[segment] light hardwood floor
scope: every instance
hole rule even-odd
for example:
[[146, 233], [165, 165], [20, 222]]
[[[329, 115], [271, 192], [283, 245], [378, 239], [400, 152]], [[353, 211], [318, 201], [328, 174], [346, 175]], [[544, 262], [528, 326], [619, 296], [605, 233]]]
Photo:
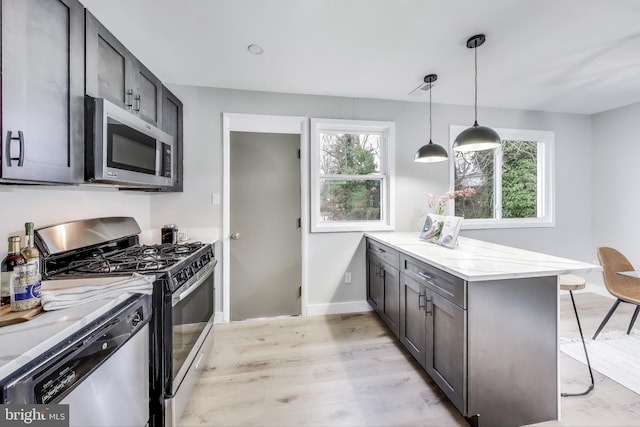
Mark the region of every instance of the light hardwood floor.
[[[214, 349], [180, 422], [182, 427], [201, 426], [467, 426], [466, 422], [373, 312], [346, 315], [280, 318], [216, 325]], [[640, 396], [594, 371], [596, 389], [586, 397], [562, 397], [562, 420], [538, 424], [542, 426], [640, 426]], [[592, 334], [612, 303], [610, 299], [591, 293], [574, 293], [585, 335]], [[586, 387], [589, 377], [585, 366], [561, 352], [562, 391], [579, 391]], [[577, 327], [568, 294], [561, 297], [560, 336], [577, 337]], [[605, 330], [626, 329], [633, 307], [626, 305], [620, 307]]]

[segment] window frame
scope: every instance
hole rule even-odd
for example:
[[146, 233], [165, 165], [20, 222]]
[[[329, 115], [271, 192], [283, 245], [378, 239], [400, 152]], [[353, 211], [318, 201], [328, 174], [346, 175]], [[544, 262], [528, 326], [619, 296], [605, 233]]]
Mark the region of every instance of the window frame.
[[[310, 200], [311, 232], [346, 232], [395, 230], [395, 122], [384, 121], [310, 118]], [[318, 136], [321, 131], [340, 132], [352, 132], [379, 133], [382, 137], [380, 155], [380, 173], [373, 175], [336, 175], [332, 174], [324, 175], [320, 174], [320, 142]], [[381, 218], [377, 221], [344, 221], [322, 222], [320, 212], [320, 200], [322, 179], [335, 180], [371, 180], [380, 179], [381, 206], [380, 204]]]
[[[502, 149], [497, 149], [494, 158], [495, 163], [494, 174], [494, 189], [501, 189], [494, 196], [494, 212], [495, 218], [487, 219], [465, 219], [462, 223], [462, 229], [499, 229], [520, 228], [555, 227], [555, 162], [554, 157], [555, 147], [555, 133], [551, 131], [499, 128], [494, 128], [502, 140], [529, 141], [534, 141], [538, 143], [538, 157], [537, 168], [538, 186], [537, 211], [543, 214], [536, 218], [511, 218], [505, 219], [501, 218], [502, 194], [502, 173], [496, 175], [495, 171], [502, 170]], [[467, 126], [450, 125], [450, 143], [452, 144], [455, 139]], [[455, 189], [455, 154], [451, 156], [450, 181], [451, 192]], [[446, 213], [453, 216], [455, 208], [453, 202], [447, 204]]]

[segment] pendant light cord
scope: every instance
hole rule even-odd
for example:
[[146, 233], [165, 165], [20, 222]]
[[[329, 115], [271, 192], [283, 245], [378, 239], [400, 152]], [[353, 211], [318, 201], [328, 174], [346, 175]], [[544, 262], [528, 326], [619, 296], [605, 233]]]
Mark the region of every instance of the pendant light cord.
[[475, 73], [474, 77], [475, 85], [474, 104], [475, 118], [474, 122], [474, 126], [478, 127], [477, 118], [477, 100], [478, 96], [477, 93], [478, 93], [477, 86], [477, 77], [478, 73], [477, 66], [477, 44], [474, 48], [475, 64]]
[[431, 83], [431, 86], [429, 90], [429, 140], [431, 143], [432, 139], [432, 93], [433, 83]]

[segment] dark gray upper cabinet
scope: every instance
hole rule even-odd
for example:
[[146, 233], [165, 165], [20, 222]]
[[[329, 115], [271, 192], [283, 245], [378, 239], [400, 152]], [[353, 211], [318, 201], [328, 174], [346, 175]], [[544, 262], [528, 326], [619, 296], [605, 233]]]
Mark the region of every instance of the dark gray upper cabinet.
[[183, 191], [183, 106], [181, 101], [163, 85], [162, 88], [162, 100], [161, 104], [162, 118], [162, 130], [174, 137], [174, 149], [173, 153], [174, 159], [174, 183], [173, 187], [163, 189], [163, 191], [168, 191], [179, 192]]
[[162, 85], [160, 80], [152, 73], [107, 29], [87, 10], [86, 15], [86, 92], [89, 96], [104, 98], [130, 111], [155, 126], [161, 126], [161, 107]]
[[2, 115], [0, 148], [0, 179], [4, 182], [32, 182], [77, 183], [82, 181], [84, 122], [84, 7], [76, 0], [1, 0], [2, 96], [0, 107]]

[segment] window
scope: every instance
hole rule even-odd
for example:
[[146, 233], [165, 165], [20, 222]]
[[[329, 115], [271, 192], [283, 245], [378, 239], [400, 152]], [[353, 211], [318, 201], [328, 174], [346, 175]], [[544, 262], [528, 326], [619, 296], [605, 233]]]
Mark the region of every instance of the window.
[[[506, 129], [495, 129], [501, 137], [502, 145], [499, 149], [461, 153], [454, 151], [452, 172], [455, 191], [471, 186], [475, 191], [474, 195], [456, 198], [453, 206], [455, 216], [464, 216], [463, 229], [532, 227], [546, 227], [554, 225], [553, 204], [553, 150], [554, 132]], [[464, 128], [458, 126], [450, 126], [451, 143]]]
[[394, 207], [393, 198], [394, 176], [394, 143], [395, 125], [391, 122], [322, 119], [311, 119], [311, 232], [392, 230], [394, 226]]

